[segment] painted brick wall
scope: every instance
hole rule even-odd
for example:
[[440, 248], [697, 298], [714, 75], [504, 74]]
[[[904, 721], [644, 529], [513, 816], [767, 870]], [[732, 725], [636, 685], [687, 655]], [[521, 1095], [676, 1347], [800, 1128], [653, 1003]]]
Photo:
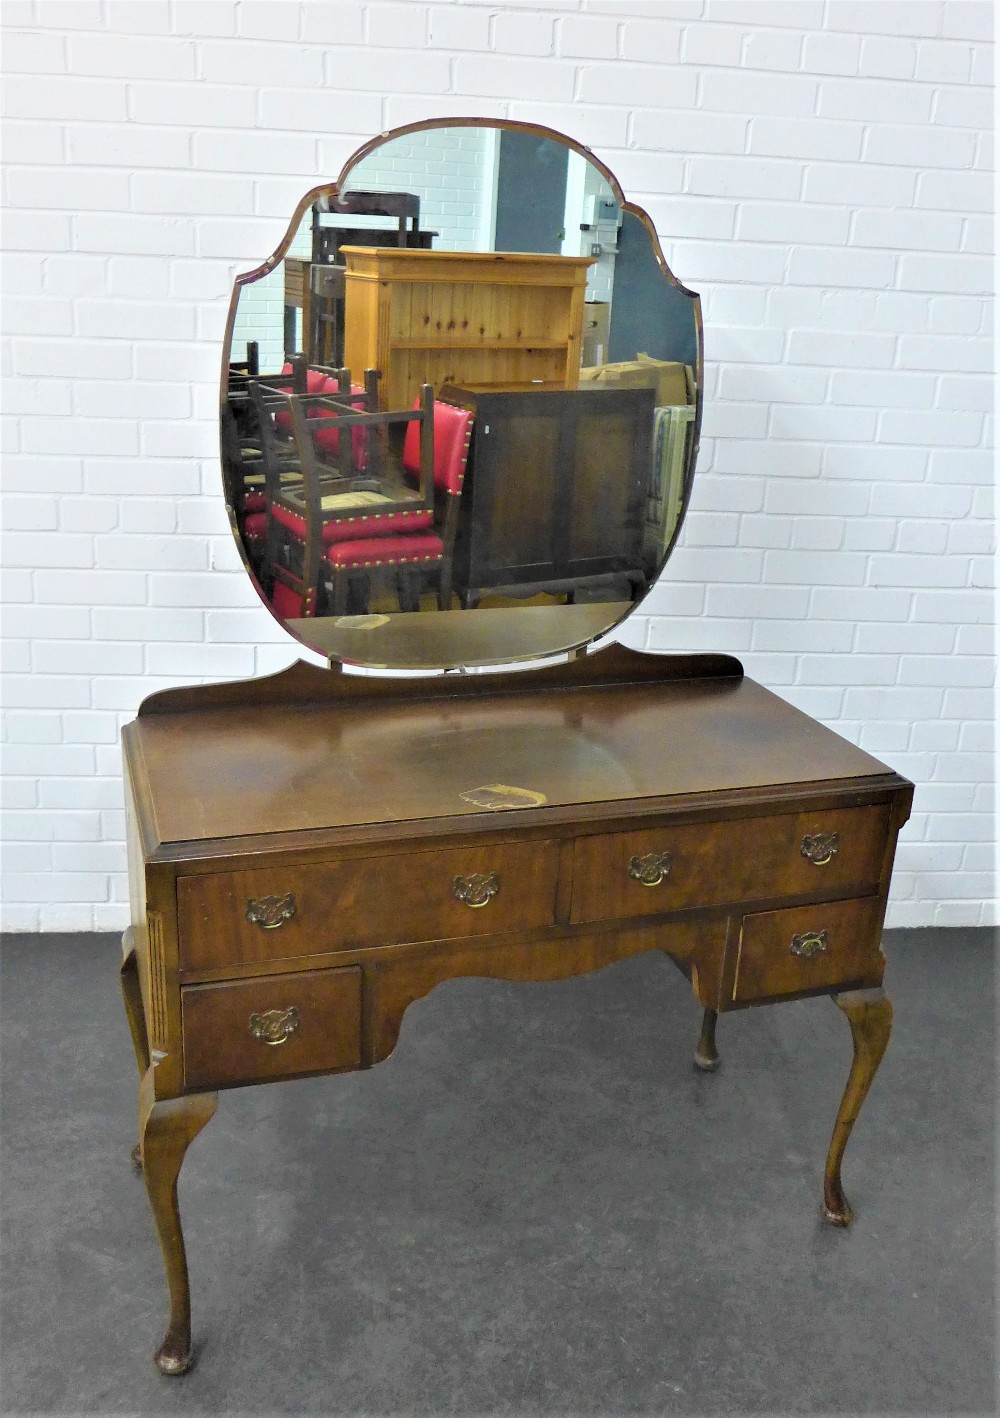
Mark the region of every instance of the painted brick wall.
[[992, 7], [988, 0], [402, 0], [3, 0], [4, 148], [5, 732], [4, 926], [11, 929], [119, 929], [127, 920], [118, 731], [150, 690], [187, 681], [262, 674], [296, 657], [243, 578], [221, 505], [214, 413], [221, 338], [232, 276], [273, 251], [299, 195], [336, 171], [358, 142], [388, 126], [436, 114], [477, 112], [547, 122], [588, 142], [653, 216], [672, 266], [706, 301], [708, 407], [699, 477], [681, 545], [628, 640], [658, 648], [724, 649], [742, 656], [750, 673], [917, 780], [915, 811], [901, 846], [890, 916], [893, 925], [992, 921], [991, 620]]
[[[232, 340], [233, 360], [246, 358], [248, 342], [255, 341], [258, 345], [259, 370], [264, 371], [280, 371], [284, 362], [284, 301], [285, 279], [284, 268], [279, 266], [277, 270], [245, 288], [237, 308]], [[302, 221], [289, 246], [286, 255], [311, 260], [311, 215]], [[295, 349], [303, 348], [302, 311], [300, 307], [295, 313], [296, 333]]]
[[425, 194], [420, 213], [420, 226], [439, 233], [434, 247], [447, 250], [488, 250], [484, 229], [491, 226], [491, 200], [495, 139], [493, 131], [452, 129], [417, 134], [393, 147], [391, 162], [385, 159], [384, 149], [378, 149], [352, 172], [350, 187], [410, 191], [414, 187]]

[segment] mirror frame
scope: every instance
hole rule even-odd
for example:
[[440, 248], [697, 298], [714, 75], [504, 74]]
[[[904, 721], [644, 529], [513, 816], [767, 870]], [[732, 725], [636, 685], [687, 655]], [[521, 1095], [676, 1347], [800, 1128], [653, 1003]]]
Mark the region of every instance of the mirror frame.
[[[431, 129], [473, 127], [517, 132], [558, 142], [593, 165], [609, 185], [622, 212], [631, 214], [643, 225], [662, 276], [678, 291], [692, 301], [696, 341], [695, 384], [697, 395], [688, 470], [688, 485], [678, 519], [665, 550], [659, 571], [642, 596], [604, 629], [568, 646], [495, 661], [475, 662], [477, 670], [504, 670], [522, 664], [554, 663], [586, 652], [587, 647], [613, 633], [636, 612], [658, 582], [680, 535], [687, 514], [698, 458], [704, 401], [704, 333], [700, 294], [684, 285], [674, 274], [666, 260], [651, 218], [641, 206], [628, 200], [616, 176], [590, 148], [556, 129], [524, 121], [472, 116], [424, 119], [381, 132], [368, 140], [347, 159], [337, 178], [309, 189], [296, 205], [285, 234], [274, 252], [258, 266], [235, 276], [223, 340], [220, 379], [220, 484], [232, 532], [245, 571], [266, 610], [293, 641], [314, 654], [325, 654], [292, 630], [271, 608], [249, 563], [237, 525], [235, 511], [226, 498], [225, 478], [222, 467], [221, 426], [229, 389], [229, 365], [237, 311], [242, 290], [275, 271], [291, 245], [307, 212], [318, 199], [338, 196], [356, 165], [389, 141]], [[450, 672], [466, 668], [464, 664], [386, 665], [358, 659], [342, 660], [331, 654], [326, 656], [330, 669], [345, 663], [372, 671]]]

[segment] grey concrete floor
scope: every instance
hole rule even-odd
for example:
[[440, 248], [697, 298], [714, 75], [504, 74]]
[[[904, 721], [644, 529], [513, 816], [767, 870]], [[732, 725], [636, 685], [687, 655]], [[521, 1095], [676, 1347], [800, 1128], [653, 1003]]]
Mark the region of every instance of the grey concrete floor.
[[5, 1413], [172, 1414], [982, 1414], [996, 1411], [994, 1223], [996, 1142], [995, 942], [984, 932], [904, 932], [888, 939], [887, 987], [897, 1007], [893, 1041], [849, 1147], [843, 1174], [858, 1220], [844, 1233], [818, 1217], [823, 1159], [851, 1054], [848, 1024], [827, 999], [734, 1014], [720, 1020], [721, 1071], [704, 1077], [690, 1066], [699, 1017], [686, 983], [662, 955], [650, 954], [586, 978], [542, 986], [463, 979], [443, 986], [408, 1011], [396, 1054], [372, 1072], [222, 1093], [217, 1116], [189, 1151], [180, 1186], [190, 1260], [198, 1366], [183, 1379], [161, 1378], [149, 1363], [166, 1319], [165, 1282], [144, 1191], [127, 1158], [135, 1129], [136, 1075], [116, 985], [117, 942], [107, 937], [7, 937], [2, 950], [3, 1273], [2, 1398]]

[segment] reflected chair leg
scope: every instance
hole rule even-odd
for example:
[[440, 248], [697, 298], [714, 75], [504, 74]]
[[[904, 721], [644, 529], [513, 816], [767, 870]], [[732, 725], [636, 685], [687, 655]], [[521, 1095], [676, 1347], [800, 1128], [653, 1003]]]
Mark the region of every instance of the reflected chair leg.
[[170, 1300], [170, 1318], [164, 1338], [154, 1357], [155, 1366], [165, 1375], [181, 1375], [191, 1367], [190, 1293], [185, 1250], [177, 1199], [177, 1180], [188, 1146], [214, 1114], [217, 1103], [217, 1094], [203, 1094], [157, 1102], [153, 1097], [152, 1070], [144, 1078], [140, 1096], [143, 1172], [163, 1255]]
[[834, 1002], [845, 1013], [851, 1028], [854, 1050], [851, 1069], [834, 1128], [824, 1174], [824, 1217], [832, 1225], [848, 1226], [853, 1219], [853, 1211], [843, 1192], [840, 1173], [843, 1156], [853, 1127], [889, 1042], [893, 1015], [891, 1002], [881, 988], [848, 992], [833, 996]]
[[401, 570], [398, 576], [398, 598], [401, 610], [405, 613], [419, 611], [419, 578], [417, 573], [411, 573], [405, 570]]
[[[140, 1078], [147, 1072], [150, 1062], [147, 1031], [139, 981], [136, 955], [134, 948], [130, 947], [126, 951], [120, 970], [120, 984]], [[141, 1148], [138, 1142], [132, 1147], [131, 1160], [137, 1170], [141, 1170]]]
[[346, 615], [348, 607], [348, 572], [342, 568], [335, 568], [333, 574], [333, 599], [332, 614], [338, 617]]
[[715, 1040], [715, 1032], [718, 1013], [707, 1007], [704, 1011], [701, 1032], [696, 1047], [694, 1058], [695, 1067], [704, 1072], [711, 1072], [718, 1069], [720, 1062]]
[[438, 610], [450, 610], [452, 595], [451, 564], [450, 558], [446, 558], [441, 565], [438, 594]]

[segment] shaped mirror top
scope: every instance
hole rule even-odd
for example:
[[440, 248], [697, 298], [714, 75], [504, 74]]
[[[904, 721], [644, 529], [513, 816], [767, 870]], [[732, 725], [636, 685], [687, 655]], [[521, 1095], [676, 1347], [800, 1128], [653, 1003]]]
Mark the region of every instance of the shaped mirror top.
[[625, 199], [613, 175], [581, 146], [547, 128], [472, 118], [417, 124], [372, 139], [350, 159], [338, 181], [306, 194], [275, 257], [236, 281], [227, 333], [220, 410], [225, 494], [240, 553], [263, 599], [292, 634], [330, 659], [381, 668], [437, 668], [510, 663], [575, 650], [617, 625], [648, 593], [675, 542], [690, 494], [700, 425], [702, 369], [700, 301], [668, 271], [648, 216]]

